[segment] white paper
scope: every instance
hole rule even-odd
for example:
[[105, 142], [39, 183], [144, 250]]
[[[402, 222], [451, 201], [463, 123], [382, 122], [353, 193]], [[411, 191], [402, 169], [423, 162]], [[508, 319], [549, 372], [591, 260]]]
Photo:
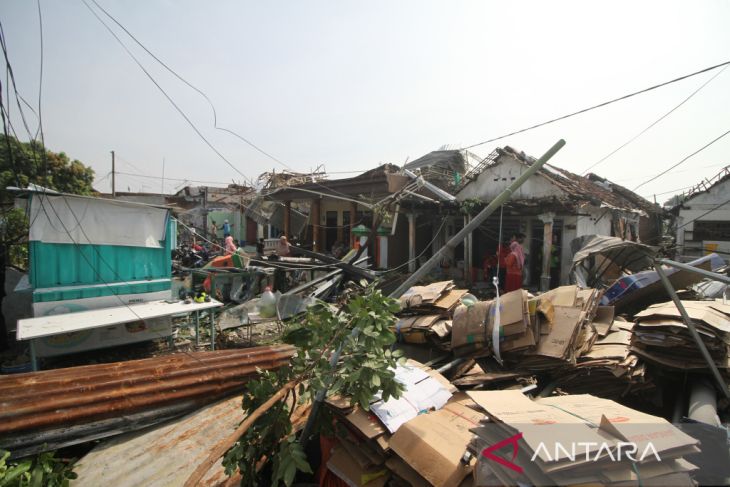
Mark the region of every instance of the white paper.
[[387, 402], [379, 401], [371, 405], [371, 410], [383, 423], [390, 432], [394, 433], [402, 425], [422, 412], [432, 409], [441, 409], [453, 395], [438, 382], [421, 369], [409, 366], [399, 366], [394, 370], [396, 379], [405, 385], [406, 390], [399, 399], [390, 398]]

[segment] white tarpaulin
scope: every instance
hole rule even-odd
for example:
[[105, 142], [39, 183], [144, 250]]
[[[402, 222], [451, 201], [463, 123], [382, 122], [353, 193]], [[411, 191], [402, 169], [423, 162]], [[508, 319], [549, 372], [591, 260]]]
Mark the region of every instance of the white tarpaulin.
[[56, 243], [110, 245], [161, 248], [160, 241], [165, 239], [166, 225], [168, 210], [146, 205], [95, 198], [66, 195], [55, 195], [36, 193], [31, 198], [29, 221], [31, 222], [29, 240], [47, 243]]

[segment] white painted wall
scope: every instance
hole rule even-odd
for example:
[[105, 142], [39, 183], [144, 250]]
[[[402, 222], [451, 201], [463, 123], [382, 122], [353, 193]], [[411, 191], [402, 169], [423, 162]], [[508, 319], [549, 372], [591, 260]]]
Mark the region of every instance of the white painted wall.
[[611, 231], [612, 213], [606, 209], [597, 208], [592, 206], [584, 206], [579, 210], [579, 214], [576, 218], [576, 237], [593, 234], [611, 236]]
[[[460, 202], [471, 198], [478, 198], [484, 201], [491, 201], [518, 178], [522, 174], [529, 168], [511, 156], [505, 155], [500, 157], [498, 164], [483, 171], [476, 179], [465, 186], [456, 196]], [[554, 185], [542, 175], [536, 173], [526, 181], [514, 194], [513, 199], [533, 199], [554, 196], [565, 196], [564, 191]]]
[[[684, 250], [684, 245], [691, 248], [698, 247], [703, 247], [703, 243], [695, 240], [693, 233], [694, 227], [694, 221], [730, 221], [730, 203], [721, 205], [728, 200], [730, 192], [730, 179], [716, 185], [706, 192], [698, 195], [685, 202], [679, 212], [677, 223], [677, 242], [683, 255], [703, 255], [702, 250]], [[730, 242], [714, 241], [719, 245], [718, 250], [724, 251], [723, 249], [730, 247]], [[706, 213], [719, 205], [721, 206], [710, 213]], [[684, 226], [685, 222], [691, 222]]]

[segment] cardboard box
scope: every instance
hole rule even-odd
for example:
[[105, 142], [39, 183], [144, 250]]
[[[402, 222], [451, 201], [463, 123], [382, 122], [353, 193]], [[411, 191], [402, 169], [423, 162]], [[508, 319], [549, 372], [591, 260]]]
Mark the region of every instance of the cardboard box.
[[387, 468], [379, 467], [368, 469], [362, 468], [357, 462], [345, 449], [340, 446], [333, 450], [330, 458], [327, 464], [327, 468], [335, 475], [351, 486], [358, 487], [384, 487], [388, 481], [389, 475]]
[[344, 420], [351, 425], [367, 439], [373, 439], [383, 434], [387, 431], [380, 421], [372, 412], [368, 412], [357, 406], [356, 406], [351, 413], [345, 416]]
[[460, 347], [468, 346], [472, 346], [476, 348], [485, 348], [488, 341], [486, 319], [492, 302], [487, 301], [479, 301], [472, 306], [468, 307], [462, 305], [458, 306], [454, 312], [452, 323], [451, 347], [455, 350]]
[[471, 428], [477, 426], [484, 415], [465, 404], [464, 400], [452, 400], [440, 410], [420, 415], [405, 424], [391, 437], [390, 444], [392, 450], [404, 461], [430, 483], [435, 486], [454, 487], [459, 485], [463, 479], [472, 472], [473, 466], [462, 464], [461, 460], [472, 437]]

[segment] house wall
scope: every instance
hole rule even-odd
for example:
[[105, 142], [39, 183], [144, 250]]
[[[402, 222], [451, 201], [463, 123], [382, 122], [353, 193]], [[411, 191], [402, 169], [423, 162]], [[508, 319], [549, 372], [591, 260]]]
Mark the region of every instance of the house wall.
[[[479, 198], [483, 201], [491, 201], [503, 191], [529, 168], [512, 157], [505, 154], [499, 160], [499, 164], [486, 169], [473, 181], [465, 186], [456, 196], [459, 201], [475, 198]], [[563, 191], [538, 174], [529, 178], [513, 195], [513, 199], [532, 199], [566, 195]]]
[[[730, 252], [730, 236], [725, 232], [720, 232], [710, 240], [699, 240], [700, 235], [695, 235], [696, 223], [701, 221], [714, 222], [730, 222], [730, 203], [723, 205], [728, 199], [727, 195], [730, 191], [730, 180], [718, 183], [707, 191], [692, 198], [685, 202], [680, 209], [677, 221], [677, 234], [678, 254], [688, 256], [699, 256], [705, 253], [704, 249], [725, 252]], [[720, 207], [709, 213], [708, 212], [719, 206]]]
[[576, 237], [593, 234], [610, 236], [612, 231], [611, 225], [612, 223], [612, 214], [609, 210], [586, 206], [579, 210], [579, 213], [576, 218]]

